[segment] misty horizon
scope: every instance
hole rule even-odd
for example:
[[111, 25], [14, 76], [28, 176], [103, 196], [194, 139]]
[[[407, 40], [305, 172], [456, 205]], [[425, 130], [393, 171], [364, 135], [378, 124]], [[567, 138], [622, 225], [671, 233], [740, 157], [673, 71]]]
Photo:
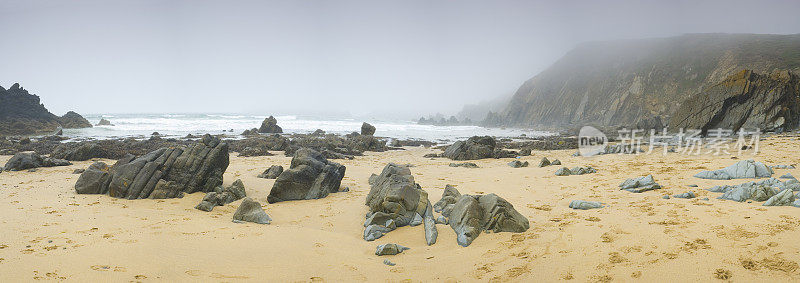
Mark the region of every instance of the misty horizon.
[[793, 34], [799, 32], [800, 19], [793, 16], [800, 4], [793, 1], [771, 1], [754, 14], [748, 2], [710, 1], [699, 3], [684, 1], [666, 3], [617, 1], [600, 3], [579, 1], [565, 3], [506, 1], [489, 3], [473, 2], [435, 2], [417, 1], [397, 3], [351, 1], [335, 2], [278, 1], [225, 4], [216, 2], [84, 1], [69, 4], [56, 1], [0, 1], [0, 32], [9, 43], [3, 46], [0, 85], [8, 89], [14, 82], [42, 98], [42, 103], [52, 112], [59, 115], [71, 110], [84, 114], [123, 113], [236, 113], [266, 115], [323, 115], [409, 119], [441, 113], [449, 117], [465, 106], [511, 96], [522, 83], [541, 72], [577, 45], [586, 42], [675, 36], [690, 33], [734, 33]]

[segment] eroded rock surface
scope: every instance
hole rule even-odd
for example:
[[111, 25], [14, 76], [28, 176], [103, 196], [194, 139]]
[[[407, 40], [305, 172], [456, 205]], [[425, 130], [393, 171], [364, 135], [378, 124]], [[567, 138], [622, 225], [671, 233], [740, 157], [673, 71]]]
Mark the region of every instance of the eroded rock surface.
[[20, 152], [11, 157], [6, 163], [3, 170], [10, 171], [18, 171], [43, 167], [65, 166], [72, 165], [69, 161], [61, 159], [53, 158], [42, 156], [34, 152]]
[[751, 159], [740, 161], [728, 167], [722, 169], [710, 171], [703, 171], [693, 176], [695, 177], [705, 179], [725, 180], [747, 178], [768, 178], [772, 176], [773, 170], [762, 163]]
[[[458, 244], [465, 247], [470, 245], [483, 231], [504, 232], [514, 232], [518, 233], [526, 231], [530, 228], [529, 220], [515, 210], [513, 206], [504, 199], [494, 194], [486, 195], [460, 195], [457, 199], [448, 215], [447, 221], [456, 234]], [[445, 196], [452, 196], [456, 194], [451, 192]]]
[[488, 158], [495, 158], [514, 157], [516, 153], [509, 151], [500, 149], [497, 147], [495, 139], [489, 136], [474, 136], [465, 141], [457, 141], [446, 149], [442, 155], [453, 160], [472, 160]]
[[338, 192], [346, 170], [345, 166], [335, 162], [329, 161], [317, 151], [310, 149], [304, 148], [296, 151], [293, 158], [289, 169], [281, 173], [277, 178], [267, 198], [269, 203], [274, 203], [283, 201], [315, 199], [323, 198], [332, 193]]

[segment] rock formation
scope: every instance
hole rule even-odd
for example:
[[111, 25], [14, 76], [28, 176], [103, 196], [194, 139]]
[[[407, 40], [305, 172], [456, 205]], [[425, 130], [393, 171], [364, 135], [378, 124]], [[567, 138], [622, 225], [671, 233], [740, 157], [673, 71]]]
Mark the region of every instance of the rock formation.
[[730, 129], [735, 132], [742, 128], [752, 131], [757, 128], [766, 131], [793, 129], [797, 128], [800, 117], [800, 80], [794, 73], [787, 71], [776, 71], [768, 75], [757, 74], [750, 70], [742, 70], [692, 96], [686, 100], [672, 117], [670, 127], [676, 129], [700, 129], [704, 135], [710, 129]]
[[103, 148], [95, 143], [82, 143], [75, 147], [67, 145], [59, 145], [51, 154], [52, 157], [74, 161], [83, 161], [88, 160], [94, 158], [107, 158], [110, 154]]
[[233, 222], [238, 223], [246, 222], [250, 222], [260, 224], [270, 224], [272, 220], [269, 216], [263, 209], [260, 203], [251, 199], [252, 198], [246, 197], [241, 203], [235, 212], [233, 216]]
[[[448, 222], [455, 232], [457, 236], [457, 240], [458, 244], [465, 247], [470, 245], [483, 231], [504, 232], [514, 232], [518, 233], [526, 231], [530, 228], [529, 220], [514, 209], [513, 205], [504, 199], [494, 194], [486, 195], [460, 195], [452, 206], [452, 210], [448, 214]], [[445, 191], [442, 200], [455, 194], [454, 193]], [[448, 211], [447, 204], [444, 211]]]
[[81, 115], [73, 111], [68, 111], [65, 115], [61, 116], [58, 120], [63, 128], [71, 129], [74, 128], [89, 128], [93, 125]]
[[199, 204], [195, 208], [199, 210], [210, 211], [216, 206], [222, 206], [243, 198], [246, 197], [246, 193], [245, 188], [241, 180], [237, 179], [233, 184], [227, 187], [217, 186], [212, 192], [208, 192]]
[[57, 117], [48, 111], [40, 102], [40, 98], [36, 95], [31, 94], [17, 83], [15, 83], [7, 90], [0, 86], [0, 136], [21, 135], [29, 135], [45, 133], [53, 133], [57, 131], [60, 125]]
[[275, 179], [284, 171], [283, 167], [279, 165], [272, 165], [272, 166], [257, 176], [258, 178]]
[[365, 135], [370, 136], [374, 135], [376, 128], [372, 125], [368, 123], [364, 122], [361, 127], [361, 135]]
[[767, 178], [772, 176], [773, 170], [762, 163], [751, 160], [743, 160], [723, 169], [708, 171], [703, 171], [693, 176], [695, 177], [705, 179], [725, 180], [747, 178]]
[[503, 150], [497, 147], [494, 138], [489, 136], [474, 136], [465, 141], [457, 141], [446, 149], [442, 155], [453, 160], [472, 160], [488, 158], [495, 158], [514, 157], [516, 154], [510, 151]]
[[[178, 147], [162, 148], [138, 157], [129, 155], [117, 161], [108, 171], [108, 175], [102, 174], [88, 170], [81, 175], [75, 187], [78, 193], [108, 194], [113, 197], [131, 199], [156, 198], [168, 198], [181, 197], [183, 193], [204, 192], [211, 192], [218, 186], [222, 184], [223, 174], [229, 165], [228, 144], [206, 134], [202, 140], [189, 147]], [[109, 178], [98, 188], [87, 189], [83, 184], [96, 184], [101, 182], [103, 178]]]
[[267, 198], [268, 203], [274, 203], [284, 201], [294, 200], [317, 199], [326, 197], [328, 194], [338, 192], [346, 170], [345, 166], [329, 161], [318, 152], [314, 150], [304, 148], [296, 151], [293, 158], [289, 169], [284, 171], [277, 178]]
[[10, 171], [17, 171], [36, 168], [43, 167], [66, 166], [71, 165], [70, 161], [55, 158], [45, 157], [39, 155], [34, 152], [21, 152], [16, 154], [9, 159], [5, 165], [3, 170]]
[[264, 120], [258, 130], [259, 133], [282, 133], [283, 131], [281, 127], [277, 125], [277, 119], [272, 116], [270, 116]]
[[631, 192], [637, 193], [641, 193], [647, 191], [659, 189], [662, 187], [655, 182], [652, 175], [647, 175], [647, 176], [630, 179], [626, 180], [619, 185], [620, 190], [625, 190]]
[[104, 118], [100, 118], [102, 119], [95, 125], [98, 126], [114, 126], [110, 121]]

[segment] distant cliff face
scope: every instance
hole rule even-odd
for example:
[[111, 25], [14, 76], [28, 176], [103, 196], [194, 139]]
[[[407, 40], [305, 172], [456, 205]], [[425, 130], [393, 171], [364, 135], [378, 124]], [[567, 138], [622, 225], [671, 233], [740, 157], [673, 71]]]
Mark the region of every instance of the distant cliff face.
[[798, 73], [800, 69], [800, 35], [705, 34], [691, 34], [676, 37], [591, 43], [584, 44], [571, 51], [549, 68], [523, 84], [503, 111], [491, 117], [487, 124], [528, 127], [573, 127], [585, 125], [614, 126], [658, 125], [663, 121], [670, 121], [671, 116], [680, 108], [683, 101], [743, 69], [749, 69], [755, 72], [768, 74], [780, 68]]
[[26, 135], [56, 131], [59, 126], [58, 117], [48, 111], [40, 102], [40, 98], [36, 95], [30, 94], [18, 84], [14, 84], [7, 91], [0, 86], [0, 135]]

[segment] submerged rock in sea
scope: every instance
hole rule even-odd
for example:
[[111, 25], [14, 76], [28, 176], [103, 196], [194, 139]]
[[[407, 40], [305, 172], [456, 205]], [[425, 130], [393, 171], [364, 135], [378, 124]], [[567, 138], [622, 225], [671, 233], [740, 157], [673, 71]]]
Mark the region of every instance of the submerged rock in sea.
[[3, 167], [5, 171], [18, 171], [42, 167], [67, 166], [73, 164], [68, 161], [61, 159], [46, 157], [44, 157], [34, 152], [20, 152], [11, 157], [6, 163], [4, 167]]
[[722, 169], [710, 171], [703, 171], [693, 176], [695, 177], [705, 179], [725, 180], [747, 178], [767, 178], [771, 177], [773, 173], [772, 169], [760, 162], [750, 159], [740, 161], [728, 167]]
[[272, 116], [270, 116], [264, 120], [258, 130], [259, 133], [282, 133], [283, 131], [281, 127], [277, 125], [277, 120]]
[[371, 136], [375, 134], [376, 128], [372, 125], [368, 123], [364, 122], [361, 127], [361, 135]]
[[620, 189], [636, 193], [641, 193], [647, 191], [659, 189], [662, 187], [655, 182], [652, 175], [647, 175], [647, 176], [630, 179], [626, 180], [619, 185]]
[[570, 202], [569, 207], [575, 209], [584, 210], [601, 208], [603, 207], [602, 203], [593, 201], [574, 200]]
[[395, 244], [391, 243], [386, 243], [388, 244], [384, 244], [377, 246], [376, 250], [375, 255], [381, 256], [386, 255], [395, 255], [401, 253], [406, 250], [410, 249], [410, 248]]
[[472, 160], [488, 158], [494, 158], [515, 157], [516, 153], [510, 151], [499, 149], [496, 145], [495, 139], [489, 136], [474, 136], [465, 141], [457, 141], [446, 149], [442, 155], [453, 160]]
[[263, 209], [260, 203], [248, 197], [241, 202], [241, 203], [235, 212], [233, 216], [233, 222], [238, 223], [246, 222], [250, 222], [260, 224], [270, 224], [272, 220], [269, 216]]
[[189, 147], [180, 147], [162, 148], [138, 157], [131, 155], [122, 158], [115, 163], [106, 175], [88, 170], [82, 174], [79, 180], [84, 179], [82, 183], [100, 183], [102, 178], [108, 177], [111, 181], [103, 182], [102, 187], [89, 190], [81, 188], [77, 182], [75, 188], [78, 193], [108, 194], [113, 197], [130, 199], [157, 198], [170, 198], [181, 197], [183, 193], [208, 192], [222, 184], [223, 174], [229, 165], [228, 145], [209, 135], [205, 135], [202, 140]]
[[66, 129], [88, 128], [92, 128], [92, 124], [81, 115], [73, 111], [69, 111], [64, 115], [58, 118], [58, 120], [62, 127]]
[[365, 202], [369, 209], [367, 220], [364, 224], [365, 228], [364, 239], [368, 241], [379, 238], [395, 228], [409, 225], [416, 219], [422, 218], [424, 226], [427, 245], [435, 244], [438, 233], [436, 229], [431, 205], [427, 193], [416, 183], [408, 167], [390, 163], [385, 166], [380, 175], [373, 174], [369, 179], [371, 187]]
[[486, 195], [460, 195], [453, 206], [448, 219], [449, 224], [456, 234], [458, 244], [465, 247], [470, 245], [480, 234], [482, 231], [505, 232], [514, 232], [518, 233], [526, 231], [530, 226], [528, 219], [515, 210], [513, 206], [504, 199], [494, 194]]
[[283, 173], [284, 169], [282, 166], [278, 165], [272, 165], [272, 166], [257, 176], [258, 178], [275, 179], [282, 173]]
[[95, 125], [98, 126], [114, 126], [110, 121], [104, 118], [100, 118], [102, 119]]
[[318, 152], [314, 150], [304, 148], [296, 151], [293, 158], [289, 169], [282, 172], [277, 178], [267, 198], [269, 203], [274, 203], [283, 201], [298, 200], [317, 199], [326, 197], [331, 193], [335, 193], [339, 191], [342, 179], [345, 173], [346, 167], [336, 162], [329, 161]]
[[671, 197], [676, 198], [691, 199], [696, 197], [696, 195], [692, 192], [690, 191], [679, 194], [674, 195]]

